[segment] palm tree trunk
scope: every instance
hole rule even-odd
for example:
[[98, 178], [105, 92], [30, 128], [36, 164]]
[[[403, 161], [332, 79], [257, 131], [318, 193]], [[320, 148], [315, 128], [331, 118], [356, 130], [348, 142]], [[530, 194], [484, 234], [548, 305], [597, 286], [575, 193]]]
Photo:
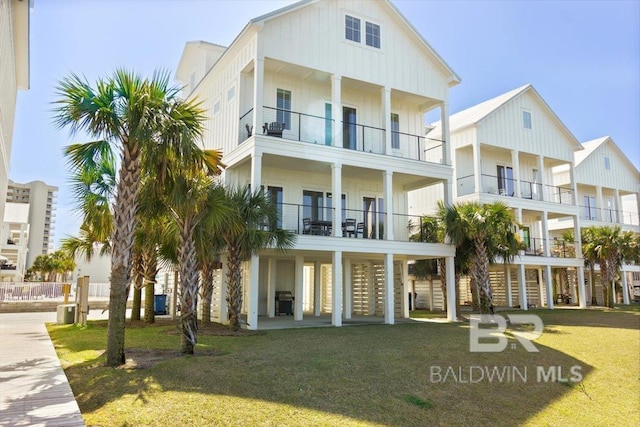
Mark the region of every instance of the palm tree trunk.
[[154, 305], [155, 301], [155, 279], [157, 272], [157, 256], [155, 248], [146, 248], [143, 254], [143, 265], [145, 284], [145, 299], [144, 318], [144, 322], [150, 324], [155, 323], [155, 309]]
[[488, 271], [489, 261], [483, 238], [474, 238], [474, 246], [475, 252], [473, 262], [475, 264], [473, 270], [473, 275], [475, 283], [479, 290], [480, 313], [485, 314], [489, 314], [493, 312], [493, 300]]
[[232, 331], [237, 331], [240, 327], [239, 321], [240, 319], [240, 312], [242, 304], [241, 268], [241, 259], [238, 253], [238, 247], [232, 244], [228, 244], [228, 256], [227, 260], [228, 264], [227, 281], [227, 292], [226, 301], [228, 306], [229, 326]]
[[447, 302], [448, 294], [447, 296], [446, 277], [446, 266], [444, 258], [439, 258], [436, 260], [437, 268], [439, 273], [441, 284], [441, 289], [443, 296], [444, 311], [447, 311], [447, 306], [448, 308]]
[[141, 304], [141, 300], [143, 279], [142, 275], [136, 275], [133, 297], [132, 309], [131, 316], [131, 320], [140, 320]]
[[134, 285], [133, 299], [131, 315], [130, 316], [131, 320], [140, 320], [141, 302], [141, 289], [143, 285], [142, 258], [140, 251], [135, 251], [133, 255], [133, 265], [132, 270]]
[[125, 344], [126, 292], [127, 286], [130, 282], [132, 250], [136, 225], [137, 199], [140, 177], [139, 157], [140, 153], [138, 145], [129, 141], [123, 140], [122, 162], [119, 175], [114, 206], [114, 223], [110, 293], [106, 362], [107, 366], [116, 367], [125, 363], [124, 342]]
[[181, 328], [182, 332], [181, 341], [181, 352], [184, 354], [193, 354], [197, 339], [197, 305], [198, 283], [199, 277], [196, 259], [196, 252], [195, 243], [193, 237], [194, 224], [193, 218], [187, 218], [181, 225], [180, 235], [181, 243], [179, 254], [179, 265], [181, 281], [180, 291], [181, 307]]
[[598, 306], [596, 292], [595, 272], [595, 268], [593, 264], [591, 262], [590, 267], [590, 275], [591, 297], [591, 305], [593, 306]]
[[201, 317], [203, 325], [209, 325], [211, 322], [210, 312], [211, 310], [211, 303], [213, 292], [213, 281], [214, 269], [212, 263], [208, 261], [208, 262], [203, 263], [201, 271], [201, 277], [202, 287], [201, 291], [202, 301], [202, 315]]

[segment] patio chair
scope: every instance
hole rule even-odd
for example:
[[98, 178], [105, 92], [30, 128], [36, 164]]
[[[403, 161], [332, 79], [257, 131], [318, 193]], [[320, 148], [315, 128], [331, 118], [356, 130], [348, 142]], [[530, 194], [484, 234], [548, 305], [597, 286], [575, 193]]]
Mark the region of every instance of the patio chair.
[[358, 222], [360, 223], [357, 223], [355, 235], [356, 239], [360, 234], [364, 239], [364, 223], [362, 222]]
[[303, 218], [303, 234], [311, 234], [311, 222], [310, 218]]
[[269, 123], [265, 122], [265, 123], [263, 127], [263, 131], [267, 136], [282, 137], [283, 131], [287, 125], [284, 123], [273, 122]]
[[343, 237], [355, 237], [356, 231], [356, 219], [354, 218], [348, 218], [346, 219], [345, 220], [345, 224], [343, 228]]

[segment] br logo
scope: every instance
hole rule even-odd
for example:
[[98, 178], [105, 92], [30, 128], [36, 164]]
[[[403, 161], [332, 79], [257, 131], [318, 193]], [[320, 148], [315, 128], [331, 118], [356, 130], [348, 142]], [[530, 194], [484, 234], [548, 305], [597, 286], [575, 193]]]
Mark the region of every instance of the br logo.
[[[508, 340], [504, 333], [507, 329], [507, 318], [511, 325], [533, 325], [533, 331], [522, 331], [510, 329], [510, 334], [529, 352], [540, 352], [532, 342], [537, 339], [542, 335], [543, 329], [543, 322], [539, 316], [531, 314], [507, 314], [506, 318], [501, 315], [470, 315], [470, 352], [502, 352], [508, 346]], [[511, 347], [515, 349], [515, 342]]]

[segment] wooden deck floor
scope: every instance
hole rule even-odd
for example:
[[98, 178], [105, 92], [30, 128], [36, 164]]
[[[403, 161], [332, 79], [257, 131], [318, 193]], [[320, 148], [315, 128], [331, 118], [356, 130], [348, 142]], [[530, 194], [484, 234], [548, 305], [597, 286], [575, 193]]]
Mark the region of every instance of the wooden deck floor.
[[68, 427], [85, 426], [82, 416], [44, 325], [45, 322], [56, 321], [56, 313], [13, 313], [11, 314], [0, 314], [0, 426], [63, 426]]

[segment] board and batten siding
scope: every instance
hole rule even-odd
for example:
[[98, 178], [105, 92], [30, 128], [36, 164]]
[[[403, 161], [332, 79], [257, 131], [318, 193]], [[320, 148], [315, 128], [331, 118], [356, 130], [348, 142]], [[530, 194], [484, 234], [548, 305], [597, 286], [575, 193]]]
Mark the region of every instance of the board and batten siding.
[[[260, 54], [267, 58], [271, 58], [345, 77], [368, 82], [440, 100], [447, 98], [448, 87], [445, 71], [427, 52], [421, 41], [409, 32], [386, 5], [367, 1], [328, 1], [313, 4], [267, 20], [259, 33], [261, 47]], [[361, 19], [361, 43], [356, 43], [345, 39], [345, 14]], [[380, 25], [381, 49], [366, 46], [365, 22]]]
[[[620, 154], [615, 150], [607, 146], [608, 144], [599, 147], [585, 159], [576, 167], [576, 179], [578, 183], [611, 188], [616, 188], [628, 192], [638, 192], [640, 185], [640, 172], [631, 167], [625, 159], [621, 158]], [[609, 158], [610, 166], [609, 170], [605, 169], [605, 157]]]
[[[568, 162], [572, 162], [577, 145], [555, 120], [551, 113], [532, 95], [530, 90], [511, 100], [506, 104], [484, 119], [477, 126], [477, 142], [510, 150], [517, 150], [524, 153], [529, 153]], [[523, 122], [523, 111], [531, 112], [532, 129], [525, 129]]]
[[[241, 73], [254, 58], [256, 50], [256, 42], [255, 35], [248, 34], [243, 37], [245, 43], [236, 44], [226, 52], [216, 65], [214, 69], [202, 79], [191, 96], [204, 101], [202, 106], [206, 111], [207, 119], [205, 123], [204, 145], [206, 149], [221, 149], [223, 154], [227, 154], [237, 147], [239, 125], [239, 115], [246, 112], [241, 106], [247, 99], [253, 100], [253, 93], [244, 93], [252, 90], [252, 81], [250, 86], [246, 86], [247, 78]], [[229, 97], [229, 91], [233, 91], [233, 96]], [[214, 112], [217, 103], [219, 110]], [[251, 109], [251, 105], [246, 110]]]

